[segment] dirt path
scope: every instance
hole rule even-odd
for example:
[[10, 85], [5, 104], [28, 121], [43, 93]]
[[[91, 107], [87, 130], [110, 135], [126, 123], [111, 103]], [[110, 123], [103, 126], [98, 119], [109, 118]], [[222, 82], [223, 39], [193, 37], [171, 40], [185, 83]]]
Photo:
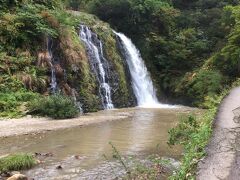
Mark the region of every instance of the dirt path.
[[240, 124], [234, 121], [234, 117], [233, 110], [240, 107], [240, 87], [239, 87], [232, 90], [228, 96], [224, 99], [219, 109], [219, 111], [215, 120], [214, 125], [213, 135], [211, 139], [207, 148], [207, 156], [199, 163], [198, 168], [197, 179], [200, 180], [240, 180], [240, 155], [239, 151], [240, 143]]
[[90, 124], [99, 123], [109, 121], [118, 120], [126, 118], [132, 115], [130, 114], [132, 113], [125, 113], [120, 111], [114, 110], [110, 110], [112, 111], [102, 111], [81, 116], [77, 118], [72, 119], [58, 120], [53, 120], [49, 118], [32, 118], [31, 116], [18, 119], [0, 120], [0, 137], [5, 137], [17, 135], [22, 135], [26, 134], [39, 133], [46, 131], [49, 131], [63, 129], [79, 126], [84, 126]]

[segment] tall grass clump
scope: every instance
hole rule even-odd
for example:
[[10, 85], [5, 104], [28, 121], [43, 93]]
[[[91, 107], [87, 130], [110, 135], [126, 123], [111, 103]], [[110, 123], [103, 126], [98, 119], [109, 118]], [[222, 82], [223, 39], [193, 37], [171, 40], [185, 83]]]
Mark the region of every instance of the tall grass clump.
[[33, 156], [28, 154], [24, 154], [20, 153], [22, 154], [14, 154], [1, 158], [0, 159], [0, 172], [16, 171], [19, 170], [29, 169], [33, 167], [37, 163]]

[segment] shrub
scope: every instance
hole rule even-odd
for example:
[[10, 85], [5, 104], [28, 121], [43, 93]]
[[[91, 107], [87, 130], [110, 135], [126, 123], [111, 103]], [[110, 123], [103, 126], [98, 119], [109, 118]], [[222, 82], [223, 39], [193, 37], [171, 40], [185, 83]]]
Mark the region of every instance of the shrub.
[[56, 119], [72, 118], [77, 116], [79, 112], [79, 111], [73, 100], [71, 98], [57, 94], [58, 95], [53, 95], [46, 97], [43, 98], [38, 101], [34, 101], [29, 104], [30, 113], [32, 114], [36, 114], [44, 116], [47, 116]]
[[179, 83], [175, 91], [180, 94], [191, 99], [192, 105], [196, 105], [201, 107], [205, 107], [204, 106], [203, 104], [205, 99], [207, 96], [211, 96], [217, 95], [221, 92], [221, 88], [223, 88], [223, 84], [226, 80], [226, 79], [219, 71], [202, 69], [194, 73], [187, 73], [184, 78], [180, 81], [182, 83]]
[[212, 71], [204, 70], [200, 70], [199, 72], [193, 80], [190, 86], [191, 87], [188, 91], [188, 93], [194, 97], [196, 97], [196, 96], [202, 100], [203, 100], [206, 95], [210, 95], [217, 94], [221, 88], [222, 76], [218, 71]]
[[0, 172], [14, 171], [19, 170], [29, 169], [36, 165], [36, 161], [32, 155], [26, 154], [12, 154], [14, 155], [5, 156], [7, 157], [0, 158]]
[[190, 115], [187, 117], [183, 117], [181, 118], [179, 123], [178, 126], [169, 130], [170, 137], [169, 138], [169, 142], [167, 142], [171, 145], [180, 144], [190, 141], [188, 140], [191, 139], [191, 134], [197, 131], [199, 126], [199, 125], [195, 116]]
[[179, 144], [183, 145], [184, 149], [184, 155], [182, 159], [181, 160], [181, 164], [180, 168], [168, 179], [174, 180], [185, 179], [195, 179], [196, 171], [197, 164], [201, 158], [205, 155], [205, 148], [207, 144], [211, 134], [212, 130], [212, 121], [214, 118], [216, 112], [216, 108], [213, 108], [205, 113], [203, 116], [198, 119], [196, 117], [190, 116], [181, 120], [179, 124], [174, 128], [169, 131], [169, 135], [170, 135], [168, 144], [172, 145]]
[[33, 100], [34, 99], [38, 99], [40, 94], [28, 91], [22, 89], [18, 91], [13, 93], [14, 92], [4, 93], [0, 92], [0, 117], [15, 118], [23, 116], [26, 114], [27, 110], [25, 106], [26, 103]]

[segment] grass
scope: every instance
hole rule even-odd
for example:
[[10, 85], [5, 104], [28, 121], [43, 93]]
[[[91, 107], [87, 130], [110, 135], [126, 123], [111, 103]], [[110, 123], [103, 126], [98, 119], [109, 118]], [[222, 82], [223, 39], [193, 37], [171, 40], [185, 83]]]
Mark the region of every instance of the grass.
[[[167, 160], [157, 155], [152, 155], [143, 160], [141, 160], [133, 156], [131, 156], [123, 157], [115, 146], [110, 142], [109, 143], [112, 148], [112, 155], [113, 159], [117, 160], [118, 162], [124, 170], [125, 174], [124, 173], [122, 178], [120, 174], [115, 174], [114, 167], [110, 167], [112, 168], [112, 173], [114, 173], [116, 177], [117, 177], [124, 180], [155, 180], [165, 176], [166, 177], [170, 170], [168, 167], [170, 165], [170, 161]], [[106, 160], [110, 161], [106, 155], [103, 155]]]
[[22, 153], [20, 154], [14, 154], [1, 158], [0, 159], [0, 172], [16, 171], [19, 170], [29, 169], [33, 167], [37, 163], [33, 156], [28, 154], [24, 154]]
[[205, 154], [205, 148], [211, 135], [212, 131], [212, 121], [214, 118], [216, 112], [216, 108], [214, 108], [205, 113], [202, 117], [198, 118], [194, 116], [191, 115], [182, 119], [178, 125], [174, 128], [169, 131], [170, 136], [169, 139], [169, 144], [172, 145], [179, 144], [183, 145], [184, 149], [184, 155], [181, 161], [181, 165], [180, 168], [168, 179], [175, 180], [183, 180], [187, 179], [190, 180], [195, 179], [197, 165], [199, 161]]
[[240, 79], [237, 79], [230, 88], [226, 88], [221, 95], [216, 95], [211, 97], [207, 96], [205, 100], [204, 106], [208, 108], [207, 112], [201, 117], [196, 117], [191, 115], [180, 120], [179, 124], [174, 128], [169, 131], [170, 138], [169, 136], [169, 144], [172, 145], [179, 144], [183, 145], [184, 149], [184, 154], [182, 159], [180, 168], [168, 179], [173, 180], [192, 180], [196, 179], [196, 171], [198, 162], [206, 155], [205, 148], [212, 134], [212, 124], [217, 112], [217, 110], [223, 98], [229, 93], [231, 89], [240, 85]]

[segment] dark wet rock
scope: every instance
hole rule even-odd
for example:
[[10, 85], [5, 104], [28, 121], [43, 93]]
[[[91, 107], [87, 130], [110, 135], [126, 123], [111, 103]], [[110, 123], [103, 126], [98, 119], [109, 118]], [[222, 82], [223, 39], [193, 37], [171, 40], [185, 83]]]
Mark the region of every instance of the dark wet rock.
[[41, 156], [41, 153], [35, 152], [34, 155], [37, 156]]
[[50, 157], [54, 156], [52, 155], [54, 154], [50, 152], [46, 153], [43, 153], [35, 152], [34, 155], [37, 156]]
[[76, 159], [80, 159], [82, 158], [78, 155], [74, 155], [74, 158]]
[[28, 180], [27, 176], [26, 176], [22, 174], [16, 174], [12, 176], [7, 179], [8, 180]]
[[53, 153], [49, 152], [48, 153], [44, 153], [43, 156], [48, 157], [52, 157], [53, 155]]
[[59, 170], [60, 170], [64, 168], [60, 165], [59, 165], [55, 168]]
[[10, 177], [11, 176], [10, 172], [2, 172], [4, 173], [0, 174], [1, 177]]

